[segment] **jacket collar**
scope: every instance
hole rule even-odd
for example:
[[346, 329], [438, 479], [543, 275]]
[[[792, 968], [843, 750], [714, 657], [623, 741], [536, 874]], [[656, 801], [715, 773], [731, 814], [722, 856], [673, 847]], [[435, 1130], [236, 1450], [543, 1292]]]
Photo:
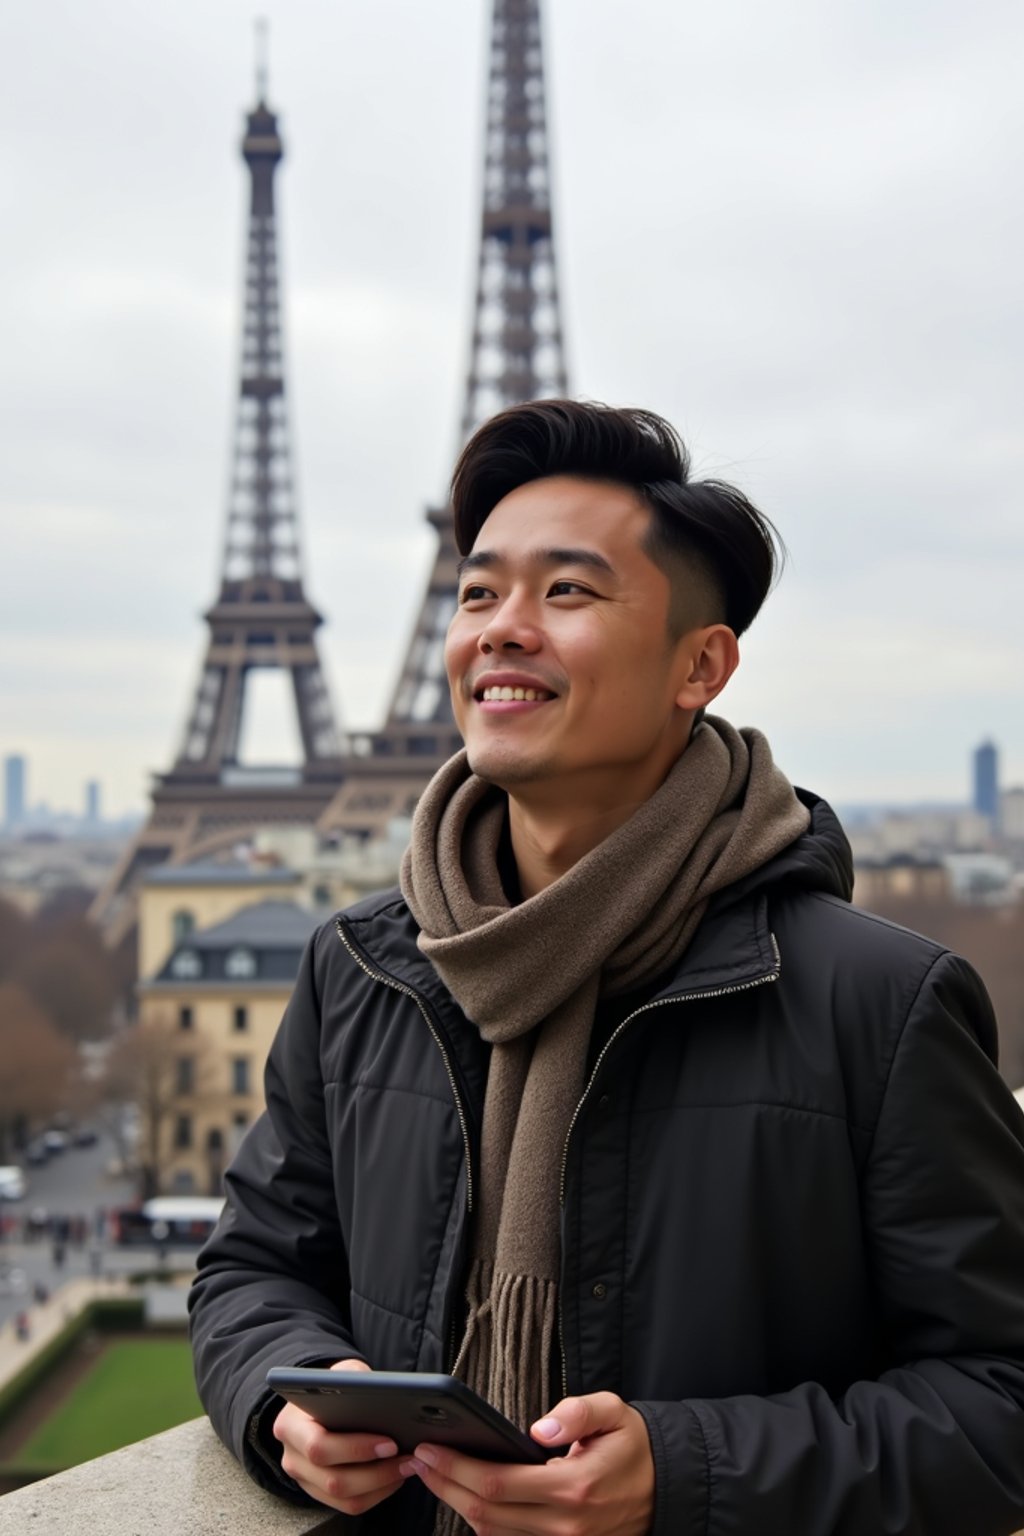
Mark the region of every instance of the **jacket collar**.
[[[776, 944], [769, 925], [767, 896], [762, 890], [739, 901], [728, 900], [729, 892], [713, 900], [671, 978], [658, 990], [657, 997], [735, 991], [777, 978], [781, 966]], [[397, 889], [378, 899], [361, 904], [338, 920], [367, 963], [395, 982], [415, 990], [445, 1019], [454, 1004], [436, 971], [416, 945], [417, 927]]]
[[672, 977], [658, 992], [657, 997], [684, 996], [689, 997], [742, 990], [777, 978], [780, 972], [780, 958], [776, 941], [769, 924], [767, 896], [760, 893], [745, 900], [728, 904], [712, 901], [691, 942], [678, 964]]

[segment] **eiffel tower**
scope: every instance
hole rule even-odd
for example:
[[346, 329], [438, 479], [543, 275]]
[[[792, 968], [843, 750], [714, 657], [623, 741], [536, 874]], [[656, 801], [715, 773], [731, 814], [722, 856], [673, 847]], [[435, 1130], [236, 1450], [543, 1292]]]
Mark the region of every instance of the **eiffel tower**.
[[[179, 753], [170, 771], [155, 779], [150, 816], [91, 910], [114, 943], [134, 922], [134, 890], [144, 872], [158, 863], [191, 861], [245, 838], [258, 826], [273, 823], [315, 824], [336, 791], [343, 772], [343, 752], [317, 650], [316, 632], [323, 619], [305, 596], [300, 565], [299, 529], [291, 478], [277, 256], [273, 175], [284, 154], [275, 115], [266, 104], [266, 70], [261, 61], [257, 74], [257, 104], [248, 115], [241, 152], [251, 177], [242, 340], [233, 461], [219, 594], [205, 617], [209, 630], [204, 661]], [[245, 767], [239, 761], [247, 683], [258, 669], [286, 674], [292, 686], [303, 756], [300, 768]]]
[[[481, 230], [470, 357], [461, 427], [463, 442], [491, 413], [524, 400], [567, 395], [567, 388], [554, 247], [543, 64], [540, 0], [494, 0], [489, 53]], [[362, 841], [382, 836], [392, 818], [410, 814], [430, 777], [462, 744], [451, 710], [443, 662], [444, 637], [457, 602], [457, 554], [450, 508], [429, 509], [427, 517], [439, 536], [435, 561], [383, 729], [351, 738], [344, 782], [320, 826]]]

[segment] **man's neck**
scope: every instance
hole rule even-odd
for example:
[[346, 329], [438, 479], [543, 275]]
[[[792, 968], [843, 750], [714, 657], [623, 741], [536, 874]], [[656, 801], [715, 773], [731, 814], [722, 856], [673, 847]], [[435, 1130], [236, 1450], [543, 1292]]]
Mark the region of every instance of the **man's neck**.
[[509, 827], [512, 850], [523, 900], [537, 894], [562, 876], [576, 863], [629, 819], [644, 801], [639, 800], [598, 807], [576, 806], [568, 813], [565, 808], [524, 803], [522, 799], [509, 794]]
[[694, 716], [686, 716], [675, 740], [667, 742], [664, 749], [637, 764], [633, 774], [582, 773], [568, 777], [557, 776], [508, 786], [510, 840], [523, 900], [537, 894], [559, 879], [583, 857], [622, 826], [657, 791], [689, 742]]

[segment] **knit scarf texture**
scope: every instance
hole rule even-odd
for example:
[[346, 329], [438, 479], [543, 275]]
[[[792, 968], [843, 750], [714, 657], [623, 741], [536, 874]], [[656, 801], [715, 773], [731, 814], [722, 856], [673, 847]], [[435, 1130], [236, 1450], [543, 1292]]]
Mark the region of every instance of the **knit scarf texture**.
[[[401, 889], [420, 930], [419, 947], [491, 1049], [474, 1194], [472, 1257], [466, 1287], [467, 1325], [453, 1372], [523, 1429], [553, 1407], [552, 1370], [557, 1324], [562, 1160], [572, 1118], [583, 1092], [590, 1034], [598, 998], [632, 991], [656, 980], [684, 954], [711, 897], [762, 866], [804, 831], [810, 819], [760, 733], [707, 715], [659, 788], [630, 818], [546, 889], [515, 905], [503, 890], [497, 855], [508, 810], [507, 794], [473, 774], [463, 750], [437, 772], [418, 804], [401, 873]], [[435, 1531], [447, 1533], [468, 1529], [442, 1504]]]

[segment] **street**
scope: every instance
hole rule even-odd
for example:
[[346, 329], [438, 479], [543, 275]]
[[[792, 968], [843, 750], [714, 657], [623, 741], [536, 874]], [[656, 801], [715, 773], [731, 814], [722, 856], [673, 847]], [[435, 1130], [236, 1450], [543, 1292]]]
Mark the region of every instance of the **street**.
[[[0, 1239], [0, 1325], [23, 1310], [31, 1311], [35, 1286], [42, 1286], [50, 1295], [70, 1278], [92, 1274], [121, 1275], [157, 1263], [157, 1249], [144, 1246], [120, 1247], [97, 1235], [97, 1214], [136, 1204], [136, 1186], [132, 1177], [112, 1176], [105, 1170], [118, 1153], [108, 1133], [101, 1131], [97, 1143], [87, 1147], [70, 1146], [41, 1166], [25, 1168], [29, 1191], [21, 1201], [0, 1201], [0, 1218], [15, 1224], [14, 1231]], [[35, 1221], [58, 1218], [78, 1219], [84, 1229], [82, 1242], [68, 1241], [58, 1246], [49, 1230], [27, 1240], [23, 1234], [24, 1223], [30, 1216]]]

